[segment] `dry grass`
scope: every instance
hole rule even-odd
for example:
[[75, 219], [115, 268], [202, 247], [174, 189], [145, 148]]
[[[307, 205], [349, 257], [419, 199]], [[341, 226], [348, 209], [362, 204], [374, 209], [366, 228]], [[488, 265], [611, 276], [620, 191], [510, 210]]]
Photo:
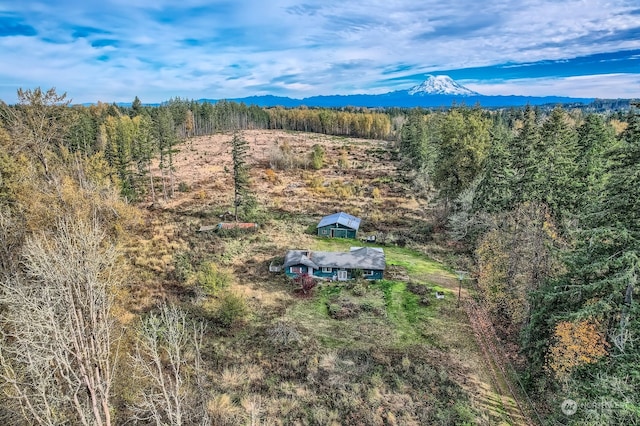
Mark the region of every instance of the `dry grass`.
[[243, 408], [235, 403], [230, 395], [226, 394], [220, 394], [208, 402], [207, 407], [210, 416], [213, 421], [213, 424], [221, 426], [235, 426], [239, 424], [243, 424], [247, 417]]
[[[259, 130], [242, 132], [250, 144], [252, 189], [263, 212], [258, 232], [227, 237], [195, 232], [201, 226], [229, 219], [232, 197], [231, 163], [228, 134], [195, 138], [176, 156], [175, 181], [190, 189], [146, 212], [148, 224], [137, 245], [128, 248], [142, 279], [138, 290], [131, 292], [141, 309], [158, 299], [175, 298], [193, 304], [190, 289], [176, 278], [175, 259], [184, 252], [194, 268], [207, 262], [222, 266], [235, 276], [227, 290], [243, 297], [250, 313], [240, 325], [214, 332], [210, 342], [218, 367], [212, 374], [217, 394], [208, 403], [209, 414], [221, 424], [337, 424], [406, 425], [459, 422], [470, 417], [463, 409], [443, 401], [469, 398], [479, 424], [491, 424], [496, 418], [488, 402], [492, 389], [464, 314], [454, 309], [452, 297], [444, 307], [414, 308], [423, 313], [416, 322], [404, 312], [404, 286], [342, 292], [337, 300], [320, 289], [318, 298], [296, 299], [286, 279], [268, 272], [269, 261], [293, 248], [323, 248], [311, 233], [320, 217], [341, 210], [363, 217], [362, 233], [383, 235], [388, 243], [404, 243], [429, 216], [429, 208], [398, 181], [396, 168], [388, 153], [392, 148], [389, 142], [361, 140], [292, 132]], [[419, 254], [399, 248], [392, 259], [399, 284], [408, 279], [422, 280], [452, 294], [458, 284], [451, 274], [427, 263], [415, 264]], [[268, 160], [275, 144], [285, 146], [293, 155], [306, 156], [317, 143], [325, 150], [325, 167], [317, 171], [296, 169], [274, 170]], [[354, 310], [341, 320], [328, 316], [331, 303]], [[439, 246], [419, 246], [422, 252], [434, 252]], [[215, 300], [204, 299], [201, 306], [216, 307]]]

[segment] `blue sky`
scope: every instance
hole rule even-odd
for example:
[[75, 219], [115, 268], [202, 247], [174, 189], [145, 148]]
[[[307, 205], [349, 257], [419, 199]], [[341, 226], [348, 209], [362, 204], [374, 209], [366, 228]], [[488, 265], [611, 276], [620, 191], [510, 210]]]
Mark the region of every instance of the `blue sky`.
[[240, 97], [267, 94], [300, 98], [314, 95], [376, 93], [407, 89], [425, 79], [425, 74], [446, 74], [473, 90], [488, 95], [559, 95], [579, 97], [640, 98], [640, 0], [373, 0], [309, 0], [305, 2], [290, 0], [66, 0], [62, 1], [0, 0], [0, 100], [15, 102], [17, 88], [55, 87], [77, 102], [131, 101], [137, 94], [143, 102], [159, 102], [175, 96], [188, 99]]

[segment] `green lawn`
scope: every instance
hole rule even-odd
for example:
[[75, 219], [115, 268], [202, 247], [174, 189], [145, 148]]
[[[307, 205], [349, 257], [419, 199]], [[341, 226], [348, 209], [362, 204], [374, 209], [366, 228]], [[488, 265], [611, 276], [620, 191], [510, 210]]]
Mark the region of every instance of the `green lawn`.
[[[383, 344], [393, 347], [400, 347], [424, 344], [442, 347], [442, 342], [433, 341], [439, 330], [445, 333], [449, 323], [441, 319], [443, 312], [449, 312], [455, 305], [455, 294], [451, 289], [434, 283], [456, 278], [442, 265], [411, 249], [396, 247], [384, 247], [388, 267], [399, 269], [408, 276], [408, 280], [388, 279], [358, 284], [354, 290], [354, 282], [321, 283], [313, 298], [298, 301], [288, 309], [288, 316], [313, 332], [320, 342], [329, 347], [366, 347]], [[346, 251], [353, 246], [377, 246], [373, 244], [366, 244], [356, 240], [316, 238], [313, 249], [324, 251]], [[358, 313], [338, 320], [330, 313], [350, 308]], [[446, 295], [444, 299], [435, 299], [436, 290]]]
[[[430, 259], [423, 254], [415, 250], [407, 248], [391, 246], [383, 246], [385, 253], [387, 266], [396, 266], [404, 268], [412, 280], [421, 281], [429, 281], [429, 278], [437, 277], [448, 278], [456, 278], [456, 275], [445, 267], [440, 263]], [[321, 251], [347, 251], [353, 246], [381, 247], [382, 246], [351, 239], [335, 239], [316, 237], [313, 249]]]

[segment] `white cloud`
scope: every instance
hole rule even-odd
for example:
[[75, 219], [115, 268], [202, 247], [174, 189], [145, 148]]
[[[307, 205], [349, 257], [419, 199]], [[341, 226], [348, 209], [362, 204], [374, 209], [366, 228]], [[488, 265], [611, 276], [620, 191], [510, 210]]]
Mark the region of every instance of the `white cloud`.
[[[4, 6], [23, 15], [27, 23], [37, 29], [39, 37], [1, 37], [0, 97], [10, 102], [15, 99], [15, 88], [9, 91], [10, 85], [52, 87], [67, 91], [80, 102], [129, 100], [137, 95], [149, 102], [162, 101], [171, 96], [192, 97], [239, 97], [255, 94], [255, 86], [280, 87], [278, 94], [300, 97], [322, 94], [374, 93], [406, 88], [392, 83], [379, 85], [384, 78], [448, 69], [488, 66], [503, 63], [561, 59], [597, 53], [640, 48], [640, 37], [633, 37], [633, 28], [640, 27], [638, 16], [626, 12], [638, 7], [626, 0], [520, 0], [492, 0], [478, 5], [477, 1], [405, 0], [390, 1], [327, 0], [311, 6], [293, 0], [179, 1], [108, 0], [101, 2], [68, 0], [54, 4], [42, 1], [18, 2]], [[589, 91], [583, 96], [599, 96], [609, 78], [593, 77], [593, 87], [579, 79], [513, 81], [507, 84], [484, 84], [485, 91], [514, 88], [547, 95]], [[72, 35], [77, 25], [104, 31], [73, 40]], [[380, 72], [398, 64], [416, 64], [414, 68], [390, 76]], [[93, 47], [90, 43], [100, 39], [116, 40], [116, 47]], [[273, 79], [290, 74], [300, 74], [300, 80], [277, 84]], [[618, 94], [626, 89], [608, 86]], [[203, 44], [187, 43], [183, 40], [200, 40]], [[565, 90], [559, 93], [546, 90]]]
[[604, 75], [594, 75], [559, 78], [542, 78], [520, 79], [497, 82], [464, 81], [465, 87], [486, 95], [507, 95], [538, 96], [547, 96], [551, 95], [560, 96], [591, 98], [592, 97], [611, 99], [620, 98], [640, 98], [640, 74], [606, 74]]

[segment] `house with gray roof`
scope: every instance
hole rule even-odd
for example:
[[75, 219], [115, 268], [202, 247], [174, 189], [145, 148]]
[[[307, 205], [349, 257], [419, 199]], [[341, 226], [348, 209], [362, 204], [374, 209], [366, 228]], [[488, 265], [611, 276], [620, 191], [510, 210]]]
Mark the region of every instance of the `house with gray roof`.
[[349, 252], [330, 252], [303, 250], [291, 250], [287, 252], [283, 266], [285, 273], [291, 277], [303, 274], [308, 274], [318, 278], [344, 281], [356, 277], [356, 271], [361, 271], [364, 279], [382, 279], [386, 265], [385, 255], [382, 248], [364, 247], [351, 247]]
[[343, 212], [339, 212], [323, 217], [317, 226], [317, 235], [320, 236], [335, 238], [356, 238], [357, 232], [360, 225], [361, 219]]

